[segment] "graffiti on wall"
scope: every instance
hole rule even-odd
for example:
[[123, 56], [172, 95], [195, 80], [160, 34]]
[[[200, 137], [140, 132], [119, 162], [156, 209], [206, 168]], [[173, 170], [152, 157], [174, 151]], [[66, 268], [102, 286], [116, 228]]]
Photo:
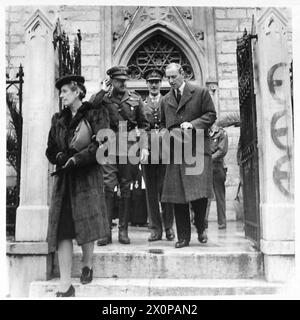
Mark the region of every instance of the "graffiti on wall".
[[[287, 109], [282, 110], [273, 114], [271, 121], [271, 134], [272, 140], [278, 149], [285, 151], [285, 155], [279, 158], [276, 162], [273, 169], [273, 179], [275, 184], [282, 193], [287, 197], [293, 197], [292, 186], [292, 172], [290, 171], [292, 158], [292, 151], [291, 146], [287, 143], [288, 139], [289, 129], [285, 120], [287, 116]], [[286, 89], [283, 85], [283, 77], [287, 67], [287, 64], [282, 62], [276, 64], [271, 67], [268, 73], [267, 79], [269, 91], [273, 99], [284, 107], [285, 107], [287, 102], [285, 92]], [[284, 120], [284, 124], [279, 124], [283, 122]]]

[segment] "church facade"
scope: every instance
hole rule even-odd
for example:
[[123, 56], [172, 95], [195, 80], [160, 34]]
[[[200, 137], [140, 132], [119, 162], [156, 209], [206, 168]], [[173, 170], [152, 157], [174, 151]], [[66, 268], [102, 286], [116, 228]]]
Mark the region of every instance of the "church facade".
[[[68, 35], [72, 44], [79, 29], [81, 36], [81, 74], [86, 78], [87, 98], [99, 90], [101, 81], [106, 75], [106, 70], [117, 64], [129, 66], [130, 76], [127, 86], [143, 96], [147, 95], [147, 87], [142, 75], [147, 68], [154, 67], [164, 68], [170, 61], [182, 64], [187, 81], [209, 88], [217, 113], [219, 120], [230, 114], [235, 116], [240, 112], [237, 58], [237, 39], [243, 36], [245, 30], [256, 33], [256, 19], [263, 11], [259, 8], [196, 7], [138, 6], [61, 6], [11, 6], [6, 8], [6, 61], [7, 73], [13, 76], [21, 62], [24, 67], [24, 83], [34, 83], [29, 69], [34, 68], [35, 60], [28, 58], [29, 47], [26, 42], [30, 32], [35, 32], [35, 22], [37, 17], [49, 28], [44, 39], [53, 39], [53, 34], [58, 27]], [[241, 128], [232, 126], [226, 129], [229, 137], [229, 150], [225, 159], [228, 169], [226, 185], [227, 217], [232, 220], [236, 220], [235, 201], [240, 180], [239, 167], [237, 161], [237, 151]], [[44, 189], [41, 203], [40, 185], [36, 187], [37, 196], [30, 195], [25, 182], [21, 183], [21, 212], [26, 206], [27, 201], [45, 208], [41, 209], [47, 216], [46, 209], [49, 199], [49, 183], [46, 178], [42, 185]], [[287, 61], [292, 62], [292, 45], [291, 10], [283, 8], [282, 13], [286, 20], [286, 40]], [[50, 126], [50, 114], [59, 109], [58, 98], [52, 88], [52, 105], [46, 110], [44, 105], [43, 110], [47, 115], [41, 122]], [[25, 100], [35, 89], [24, 91], [24, 122], [27, 112]], [[20, 233], [18, 241], [31, 241], [30, 236]], [[167, 81], [163, 79], [161, 92], [166, 93], [169, 89]], [[27, 169], [29, 159], [22, 159], [22, 171]], [[27, 120], [31, 121], [39, 111], [36, 108]], [[37, 54], [50, 51], [52, 46], [45, 48]], [[48, 75], [54, 79], [58, 75], [54, 72]], [[288, 248], [289, 256], [293, 250]], [[42, 139], [48, 133], [43, 132]], [[41, 73], [48, 69], [41, 68]], [[34, 39], [30, 44], [34, 46]], [[216, 212], [213, 204], [212, 210]]]

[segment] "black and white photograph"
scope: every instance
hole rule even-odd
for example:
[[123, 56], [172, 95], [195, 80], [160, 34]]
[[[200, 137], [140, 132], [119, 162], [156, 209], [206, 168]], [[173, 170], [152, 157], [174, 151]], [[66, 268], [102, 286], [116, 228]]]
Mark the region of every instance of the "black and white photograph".
[[[6, 116], [3, 120], [2, 197], [6, 212], [1, 218], [1, 260], [1, 275], [7, 284], [2, 288], [4, 299], [97, 299], [106, 300], [123, 299], [256, 299], [299, 298], [300, 291], [296, 265], [296, 197], [294, 133], [297, 129], [297, 93], [295, 89], [296, 67], [300, 68], [294, 48], [300, 40], [295, 22], [300, 11], [293, 1], [237, 1], [185, 1], [112, 2], [96, 1], [85, 2], [65, 1], [24, 3], [11, 1], [3, 4], [2, 58], [5, 80]], [[111, 304], [102, 314], [119, 314]], [[169, 314], [174, 313], [175, 308], [168, 308]]]

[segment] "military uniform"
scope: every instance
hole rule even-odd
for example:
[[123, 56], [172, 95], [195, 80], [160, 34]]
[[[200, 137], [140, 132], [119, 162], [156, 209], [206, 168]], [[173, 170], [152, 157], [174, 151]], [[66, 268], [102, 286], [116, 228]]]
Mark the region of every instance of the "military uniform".
[[[142, 169], [146, 187], [147, 208], [149, 220], [149, 227], [151, 234], [148, 240], [154, 241], [162, 239], [163, 225], [165, 230], [167, 239], [172, 240], [174, 239], [173, 224], [174, 220], [173, 205], [169, 203], [160, 203], [161, 196], [166, 167], [166, 164], [143, 164]], [[156, 96], [149, 95], [144, 102], [145, 106], [145, 112], [147, 120], [149, 121], [151, 130], [159, 129], [160, 125], [160, 112], [162, 96], [159, 94]], [[163, 74], [160, 70], [154, 69], [149, 69], [144, 75], [147, 81], [161, 81]], [[149, 140], [149, 147], [151, 145]], [[160, 204], [161, 206], [161, 213], [160, 210]]]
[[227, 169], [224, 160], [225, 155], [227, 154], [228, 148], [228, 137], [226, 131], [220, 127], [214, 126], [210, 129], [209, 133], [211, 140], [211, 147], [213, 166], [213, 188], [216, 200], [218, 221], [219, 228], [226, 228], [226, 210], [225, 187], [226, 175]]
[[[126, 150], [117, 144], [116, 153], [116, 157], [117, 163], [103, 165], [104, 179], [104, 185], [106, 201], [109, 219], [110, 221], [113, 214], [114, 202], [114, 190], [117, 185], [120, 184], [121, 199], [123, 206], [119, 213], [119, 241], [122, 243], [127, 244], [131, 243], [128, 237], [128, 223], [131, 209], [130, 206], [130, 197], [131, 193], [130, 188], [131, 183], [135, 178], [138, 171], [138, 164], [131, 164], [128, 160], [126, 164], [121, 164], [119, 159], [126, 157], [127, 161], [127, 152], [132, 145], [137, 142], [127, 141], [127, 148]], [[101, 104], [105, 105], [109, 113], [110, 123], [110, 127], [116, 134], [118, 143], [119, 125], [119, 121], [127, 121], [127, 131], [129, 132], [137, 128], [147, 130], [149, 129], [149, 124], [144, 113], [144, 107], [142, 99], [137, 93], [125, 89], [124, 95], [120, 98], [115, 94], [113, 90], [104, 96]], [[127, 68], [119, 66], [108, 69], [107, 74], [113, 79], [127, 79]], [[145, 147], [148, 145], [141, 135], [141, 148]]]

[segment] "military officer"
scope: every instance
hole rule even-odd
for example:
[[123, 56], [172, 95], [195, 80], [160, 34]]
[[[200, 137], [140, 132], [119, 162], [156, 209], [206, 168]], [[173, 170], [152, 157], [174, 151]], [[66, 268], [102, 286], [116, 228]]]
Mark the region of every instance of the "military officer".
[[[148, 241], [157, 241], [162, 239], [163, 229], [163, 225], [165, 230], [167, 240], [173, 240], [175, 237], [173, 229], [174, 214], [173, 211], [173, 205], [169, 203], [160, 203], [160, 199], [162, 190], [166, 166], [165, 164], [150, 164], [143, 164], [142, 169], [146, 187], [146, 192], [147, 208], [149, 220], [150, 238], [149, 236]], [[151, 130], [158, 130], [160, 126], [160, 112], [162, 96], [160, 92], [161, 83], [163, 75], [162, 71], [158, 69], [148, 69], [144, 74], [149, 91], [149, 94], [144, 102], [145, 106], [145, 113], [148, 121], [149, 121]], [[160, 207], [161, 205], [161, 212], [160, 213]]]
[[[134, 175], [138, 172], [138, 164], [132, 164], [128, 159], [128, 150], [135, 142], [127, 140], [127, 148], [124, 153], [124, 149], [122, 145], [118, 145], [119, 127], [120, 121], [127, 121], [127, 132], [139, 129], [149, 130], [149, 124], [145, 116], [143, 102], [140, 96], [134, 92], [126, 89], [126, 81], [128, 78], [128, 68], [124, 66], [115, 66], [107, 70], [107, 74], [110, 78], [112, 88], [109, 92], [105, 94], [101, 102], [108, 110], [110, 121], [110, 128], [117, 134], [116, 163], [108, 163], [103, 165], [104, 177], [104, 185], [106, 202], [109, 221], [111, 221], [114, 205], [114, 189], [119, 183], [120, 187], [122, 205], [119, 214], [119, 232], [118, 239], [121, 244], [130, 244], [130, 240], [128, 236], [128, 223], [131, 209], [130, 199], [131, 193], [130, 188], [131, 182], [135, 179]], [[140, 160], [145, 161], [149, 155], [146, 138], [145, 140], [141, 134], [140, 140], [141, 144], [140, 150]], [[111, 232], [107, 241], [111, 244]], [[127, 161], [120, 161], [121, 157], [124, 160], [124, 156], [127, 158]], [[103, 242], [97, 244], [103, 246]]]
[[226, 229], [226, 210], [225, 189], [225, 185], [227, 169], [224, 160], [228, 150], [228, 137], [226, 131], [215, 123], [210, 127], [209, 133], [211, 140], [211, 148], [213, 168], [213, 188], [215, 196], [217, 208], [218, 224], [218, 229]]

